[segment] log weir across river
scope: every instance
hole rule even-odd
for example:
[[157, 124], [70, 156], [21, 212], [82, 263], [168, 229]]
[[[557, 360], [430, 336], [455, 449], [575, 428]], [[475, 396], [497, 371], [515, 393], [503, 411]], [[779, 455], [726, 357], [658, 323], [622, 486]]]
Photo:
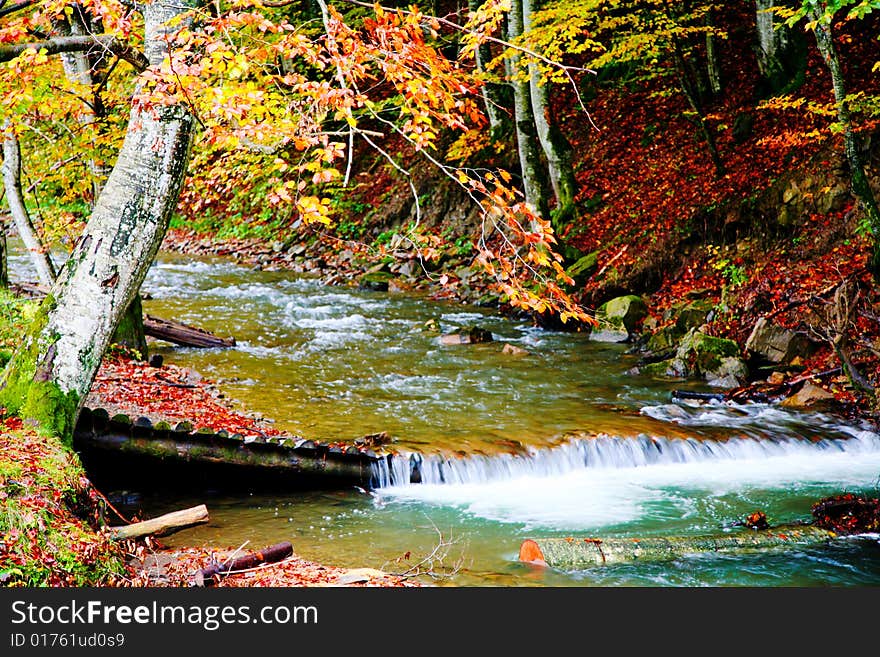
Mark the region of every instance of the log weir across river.
[[[880, 435], [832, 416], [756, 405], [670, 403], [673, 388], [707, 389], [696, 384], [624, 375], [632, 363], [623, 346], [593, 343], [586, 336], [544, 332], [479, 309], [393, 294], [324, 287], [316, 281], [286, 273], [254, 271], [223, 260], [163, 256], [147, 277], [145, 312], [196, 325], [237, 340], [237, 347], [220, 351], [159, 347], [167, 362], [190, 367], [219, 382], [223, 391], [293, 433], [318, 442], [347, 439], [387, 430], [396, 454], [372, 462], [369, 484], [323, 489], [225, 491], [222, 486], [180, 479], [175, 490], [119, 485], [108, 491], [116, 505], [145, 517], [201, 503], [208, 505], [212, 522], [165, 539], [169, 543], [259, 547], [289, 540], [299, 555], [335, 565], [407, 570], [403, 554], [428, 555], [441, 535], [451, 543], [444, 565], [456, 571], [450, 582], [461, 585], [859, 586], [880, 584], [880, 544], [875, 537], [853, 538], [826, 545], [747, 555], [702, 555], [660, 564], [633, 564], [571, 572], [537, 570], [517, 560], [520, 543], [528, 537], [701, 535], [727, 531], [748, 513], [763, 509], [773, 524], [806, 520], [813, 500], [844, 491], [880, 494]], [[495, 333], [495, 343], [444, 348], [427, 326], [434, 319], [444, 332], [477, 323]], [[32, 279], [25, 259], [15, 255], [11, 264], [12, 280]], [[530, 351], [526, 357], [500, 353], [505, 341]]]

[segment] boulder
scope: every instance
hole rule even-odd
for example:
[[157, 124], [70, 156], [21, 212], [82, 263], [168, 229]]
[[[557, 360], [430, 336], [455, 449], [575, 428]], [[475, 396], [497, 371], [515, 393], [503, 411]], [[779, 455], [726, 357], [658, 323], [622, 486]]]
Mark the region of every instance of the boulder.
[[445, 345], [460, 345], [484, 343], [493, 341], [493, 336], [491, 332], [476, 326], [460, 329], [451, 333], [440, 336], [440, 344]]
[[590, 339], [595, 341], [606, 342], [624, 342], [632, 338], [641, 321], [647, 316], [647, 306], [640, 296], [628, 295], [609, 300], [597, 309], [596, 318], [599, 323], [591, 332]]
[[789, 364], [797, 357], [809, 356], [815, 349], [815, 344], [806, 336], [770, 323], [766, 318], [762, 317], [755, 324], [745, 344], [745, 350], [771, 363], [780, 364]]
[[596, 251], [579, 258], [579, 259], [566, 269], [566, 273], [574, 280], [576, 286], [582, 286], [596, 270], [598, 265], [598, 251]]
[[685, 334], [672, 358], [644, 366], [640, 371], [649, 375], [679, 377], [701, 377], [719, 387], [736, 387], [744, 384], [748, 376], [748, 368], [740, 356], [739, 347], [734, 341], [707, 335], [694, 328]]
[[780, 405], [791, 408], [805, 408], [828, 407], [834, 402], [834, 395], [819, 386], [807, 381], [798, 392], [783, 400]]
[[697, 328], [709, 321], [714, 310], [714, 304], [707, 300], [700, 299], [689, 302], [678, 310], [675, 325], [678, 331], [683, 334], [693, 328]]

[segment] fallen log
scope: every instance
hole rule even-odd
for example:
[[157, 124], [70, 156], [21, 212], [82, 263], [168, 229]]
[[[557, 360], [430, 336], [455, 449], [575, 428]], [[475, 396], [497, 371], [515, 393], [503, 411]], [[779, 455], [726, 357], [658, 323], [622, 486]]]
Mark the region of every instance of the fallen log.
[[162, 536], [170, 534], [182, 529], [209, 522], [207, 507], [203, 504], [194, 507], [173, 512], [151, 519], [123, 526], [110, 527], [108, 531], [111, 538], [115, 540], [122, 540], [136, 538], [149, 535]]
[[626, 563], [670, 561], [688, 554], [711, 552], [723, 553], [823, 543], [838, 537], [835, 532], [810, 525], [786, 525], [764, 530], [748, 530], [718, 535], [633, 538], [537, 538], [524, 540], [520, 546], [519, 561], [566, 570], [576, 570], [597, 566]]
[[292, 555], [293, 551], [291, 542], [283, 542], [223, 563], [217, 563], [197, 571], [194, 577], [194, 581], [197, 586], [211, 586], [218, 580], [219, 576], [253, 568], [264, 563], [271, 563], [280, 561]]
[[144, 333], [149, 336], [183, 346], [202, 348], [223, 348], [236, 346], [235, 338], [222, 338], [202, 329], [174, 321], [157, 318], [144, 313]]
[[[234, 338], [222, 338], [208, 331], [179, 322], [155, 317], [144, 313], [143, 318], [145, 336], [146, 335], [182, 346], [201, 348], [225, 348], [237, 346]], [[19, 295], [35, 299], [42, 299], [48, 292], [48, 288], [42, 285], [23, 282], [25, 283], [14, 283], [9, 286], [12, 291]]]

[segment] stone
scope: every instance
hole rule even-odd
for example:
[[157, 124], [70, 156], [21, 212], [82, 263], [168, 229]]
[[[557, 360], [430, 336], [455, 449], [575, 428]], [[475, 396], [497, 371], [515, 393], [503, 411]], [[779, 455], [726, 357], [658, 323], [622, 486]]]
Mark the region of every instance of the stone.
[[377, 271], [365, 274], [359, 279], [358, 287], [364, 290], [384, 292], [389, 291], [389, 283], [392, 277], [390, 272]]
[[748, 367], [740, 356], [739, 346], [733, 341], [708, 335], [692, 328], [682, 339], [673, 357], [659, 362], [646, 365], [640, 369], [645, 374], [657, 376], [682, 377], [700, 377], [719, 387], [737, 387], [743, 385], [748, 377]]
[[645, 345], [647, 351], [653, 353], [660, 353], [675, 348], [682, 333], [678, 330], [677, 325], [669, 325], [653, 332], [649, 337]]
[[815, 344], [803, 334], [799, 334], [771, 323], [766, 318], [762, 317], [755, 324], [745, 344], [745, 350], [775, 364], [791, 364], [794, 358], [808, 356], [815, 350]]
[[524, 349], [514, 345], [507, 343], [502, 348], [502, 354], [514, 355], [519, 356], [527, 355], [530, 353]]
[[834, 396], [823, 388], [807, 381], [804, 385], [798, 392], [783, 400], [780, 405], [791, 408], [814, 408], [818, 406], [825, 407], [829, 406], [834, 400]]
[[596, 251], [581, 257], [566, 269], [566, 273], [574, 280], [576, 286], [582, 286], [598, 268], [598, 251]]
[[633, 334], [641, 321], [648, 315], [647, 307], [643, 299], [635, 294], [614, 298], [601, 305], [597, 310], [596, 317], [599, 322], [611, 325], [612, 327], [625, 329], [629, 336]]
[[706, 300], [696, 300], [688, 303], [682, 307], [678, 311], [676, 319], [676, 328], [682, 334], [686, 333], [690, 329], [698, 327], [710, 320], [710, 316], [714, 309], [714, 304]]
[[784, 383], [786, 377], [784, 373], [776, 371], [774, 371], [766, 379], [767, 383], [774, 385], [779, 385]]
[[440, 336], [440, 344], [445, 345], [462, 345], [484, 343], [493, 341], [493, 336], [491, 332], [476, 326], [460, 329], [451, 333]]
[[608, 342], [615, 343], [626, 342], [630, 336], [629, 332], [624, 328], [614, 326], [608, 323], [600, 322], [599, 326], [593, 329], [590, 334], [590, 340], [600, 342]]

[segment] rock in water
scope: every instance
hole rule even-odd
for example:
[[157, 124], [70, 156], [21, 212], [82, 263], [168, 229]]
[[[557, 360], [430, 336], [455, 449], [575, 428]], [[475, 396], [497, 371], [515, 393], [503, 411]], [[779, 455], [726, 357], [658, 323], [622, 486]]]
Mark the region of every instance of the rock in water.
[[484, 343], [493, 341], [493, 336], [491, 332], [476, 326], [473, 326], [468, 328], [464, 328], [454, 332], [440, 336], [440, 343], [443, 345], [456, 345]]

